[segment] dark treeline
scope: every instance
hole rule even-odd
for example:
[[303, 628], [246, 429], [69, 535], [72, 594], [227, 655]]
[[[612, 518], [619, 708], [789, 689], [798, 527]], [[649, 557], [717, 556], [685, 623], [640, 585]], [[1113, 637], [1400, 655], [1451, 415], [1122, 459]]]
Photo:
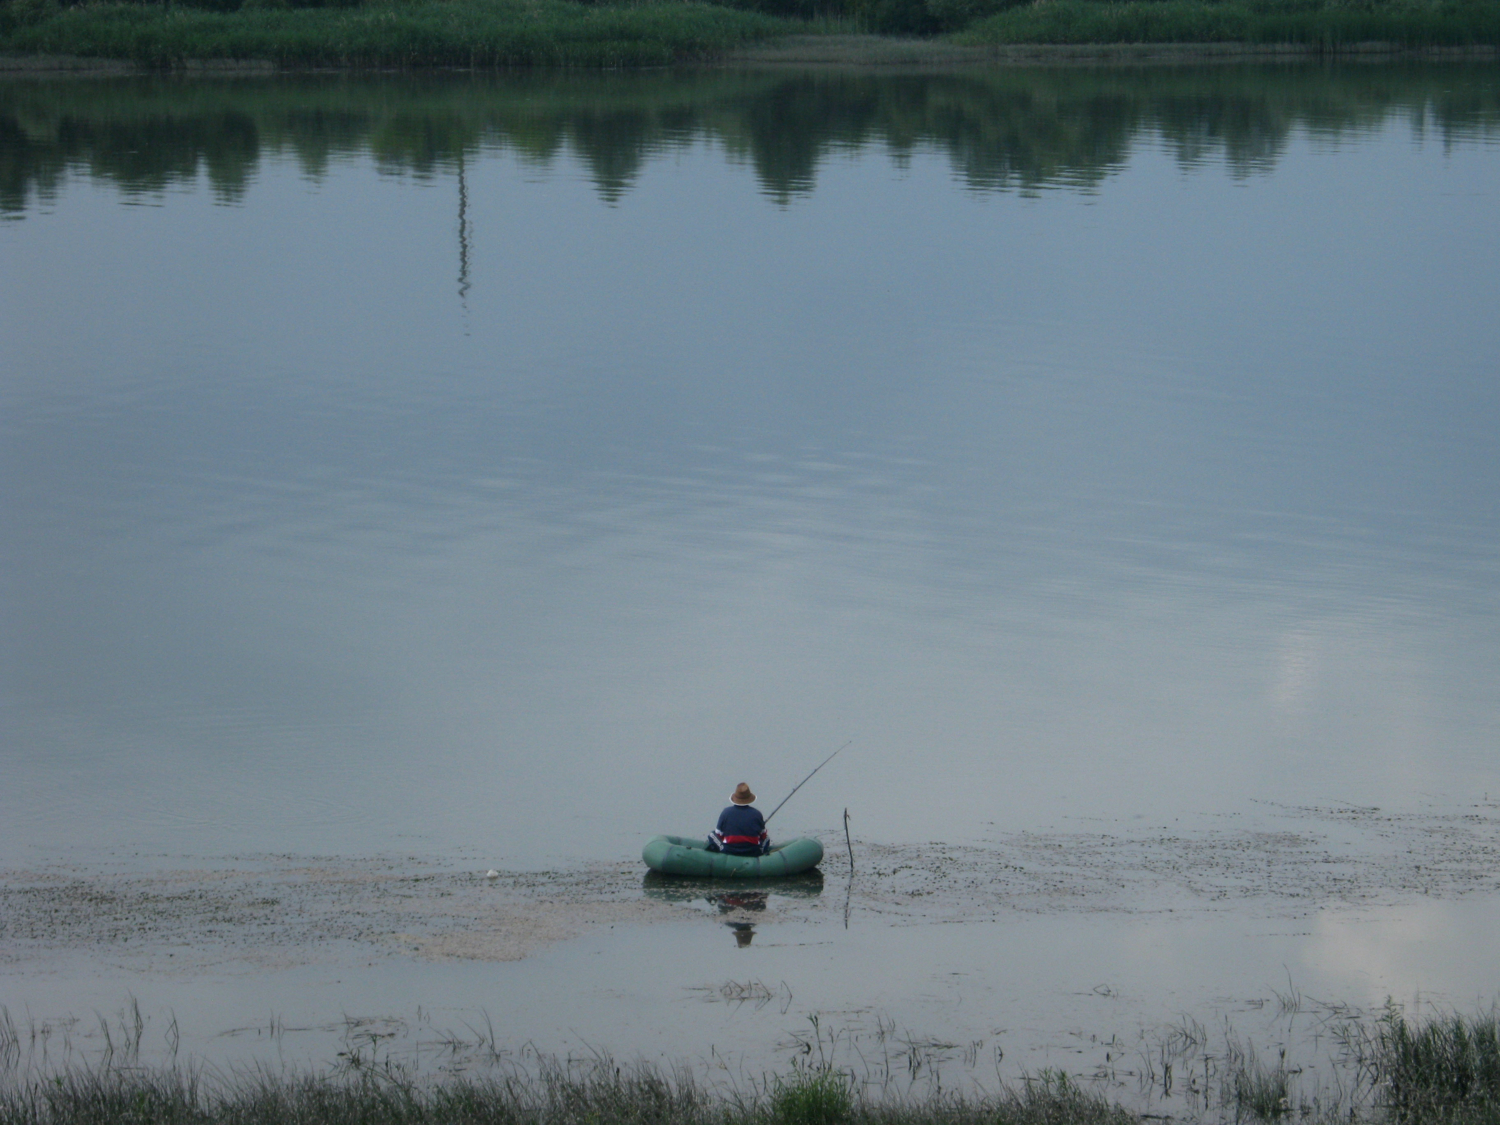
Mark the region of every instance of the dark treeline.
[[304, 0], [0, 0], [0, 50], [21, 54], [67, 53], [132, 59], [156, 68], [176, 65], [189, 58], [263, 59], [291, 66], [383, 66], [648, 65], [718, 56], [734, 45], [830, 23], [875, 34], [930, 35], [962, 32], [970, 44], [1172, 42], [1293, 43], [1333, 52], [1371, 41], [1414, 48], [1500, 46], [1500, 12], [1493, 0], [720, 0], [686, 4], [676, 0]]
[[917, 151], [941, 151], [975, 190], [1087, 189], [1120, 167], [1140, 141], [1164, 144], [1184, 164], [1221, 159], [1236, 176], [1271, 168], [1295, 129], [1334, 139], [1400, 118], [1440, 142], [1500, 134], [1500, 71], [1486, 65], [1355, 64], [1317, 67], [1215, 67], [1149, 70], [1061, 68], [918, 75], [709, 71], [689, 73], [228, 79], [147, 78], [0, 82], [0, 212], [18, 215], [77, 175], [111, 183], [127, 194], [151, 194], [204, 178], [226, 202], [245, 193], [263, 159], [292, 157], [314, 179], [339, 160], [371, 157], [382, 170], [421, 177], [447, 173], [463, 156], [504, 149], [542, 167], [569, 155], [582, 163], [607, 201], [626, 193], [647, 162], [673, 148], [707, 142], [752, 165], [765, 191], [782, 202], [813, 190], [819, 164], [830, 151], [879, 145], [898, 159]]

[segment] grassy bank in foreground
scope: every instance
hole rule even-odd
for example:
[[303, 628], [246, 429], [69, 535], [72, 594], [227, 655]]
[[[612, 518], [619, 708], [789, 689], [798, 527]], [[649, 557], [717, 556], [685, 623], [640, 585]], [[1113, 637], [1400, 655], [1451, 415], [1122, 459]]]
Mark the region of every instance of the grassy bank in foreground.
[[[856, 1075], [812, 1064], [760, 1082], [747, 1092], [706, 1091], [687, 1076], [670, 1077], [646, 1066], [626, 1071], [601, 1056], [583, 1073], [554, 1063], [535, 1073], [476, 1080], [461, 1078], [422, 1084], [408, 1080], [397, 1067], [360, 1064], [338, 1076], [281, 1076], [260, 1072], [210, 1082], [189, 1071], [104, 1066], [91, 1072], [38, 1073], [24, 1070], [0, 1081], [0, 1125], [80, 1125], [102, 1123], [209, 1125], [393, 1125], [482, 1122], [510, 1125], [1141, 1125], [1147, 1121], [1059, 1071], [1049, 1071], [995, 1095], [971, 1098], [934, 1093], [920, 1099], [867, 1096]], [[1486, 1125], [1500, 1121], [1500, 1023], [1494, 1015], [1474, 1019], [1452, 1016], [1414, 1025], [1390, 1008], [1373, 1029], [1354, 1025], [1342, 1035], [1364, 1077], [1348, 1099], [1312, 1105], [1300, 1098], [1285, 1062], [1268, 1070], [1247, 1054], [1223, 1073], [1217, 1106], [1205, 1102], [1205, 1121], [1389, 1122], [1393, 1125]], [[14, 1066], [19, 1040], [12, 1029], [0, 1038], [0, 1053]]]
[[432, 1123], [492, 1123], [496, 1125], [1139, 1125], [1136, 1116], [1056, 1075], [996, 1098], [976, 1100], [949, 1097], [918, 1102], [871, 1102], [856, 1098], [847, 1079], [836, 1072], [805, 1071], [776, 1080], [758, 1096], [730, 1098], [708, 1094], [687, 1080], [671, 1080], [649, 1070], [627, 1074], [603, 1064], [585, 1078], [553, 1070], [536, 1079], [487, 1081], [458, 1080], [434, 1087], [418, 1087], [372, 1076], [350, 1081], [327, 1078], [278, 1079], [262, 1075], [214, 1089], [178, 1072], [110, 1071], [34, 1082], [0, 1095], [0, 1125], [157, 1125], [428, 1125]]

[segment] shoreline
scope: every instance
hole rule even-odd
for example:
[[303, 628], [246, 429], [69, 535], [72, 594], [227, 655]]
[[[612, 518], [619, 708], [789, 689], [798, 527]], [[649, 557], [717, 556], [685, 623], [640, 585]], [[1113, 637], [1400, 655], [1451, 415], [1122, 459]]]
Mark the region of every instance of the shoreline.
[[[1410, 47], [1381, 42], [1356, 43], [1334, 48], [1298, 43], [1265, 44], [1244, 42], [1162, 43], [1025, 44], [969, 47], [946, 40], [860, 34], [798, 34], [731, 50], [715, 60], [682, 66], [736, 69], [785, 68], [836, 69], [855, 68], [943, 70], [977, 68], [1044, 66], [1110, 67], [1298, 62], [1316, 59], [1340, 62], [1467, 62], [1500, 60], [1500, 47], [1488, 45]], [[436, 66], [403, 68], [380, 65], [310, 66], [284, 65], [268, 59], [186, 59], [164, 68], [127, 59], [68, 55], [0, 55], [0, 77], [187, 75], [198, 76], [262, 76], [283, 74], [484, 73], [513, 68]], [[624, 67], [628, 69], [662, 69], [658, 67]]]
[[[1264, 1123], [1459, 1125], [1491, 1121], [1500, 1097], [1500, 1016], [1413, 1012], [1389, 1002], [1382, 1012], [1325, 1012], [1343, 1021], [1328, 1038], [1345, 1045], [1334, 1087], [1312, 1080], [1302, 1055], [1263, 1061], [1227, 1027], [1221, 1035], [1188, 1021], [1160, 1030], [1153, 1054], [1096, 1072], [1080, 1072], [1064, 1063], [964, 1090], [945, 1089], [935, 1074], [947, 1044], [899, 1039], [894, 1025], [867, 1039], [866, 1050], [839, 1051], [840, 1031], [825, 1031], [820, 1020], [788, 1042], [791, 1058], [757, 1074], [720, 1065], [704, 1071], [677, 1058], [627, 1058], [600, 1047], [564, 1056], [533, 1049], [515, 1053], [500, 1047], [491, 1023], [461, 1032], [433, 1027], [427, 1066], [416, 1053], [397, 1058], [382, 1044], [394, 1034], [389, 1021], [345, 1018], [344, 1049], [333, 1064], [307, 1069], [286, 1065], [220, 1070], [172, 1060], [144, 1063], [140, 1051], [149, 1021], [137, 1004], [119, 1014], [118, 1034], [94, 1060], [38, 1057], [36, 1019], [0, 1014], [0, 1119], [34, 1125], [110, 1121], [252, 1125], [346, 1125], [357, 1122], [422, 1125], [435, 1121], [495, 1121], [518, 1125], [592, 1125], [598, 1121], [650, 1125], [1144, 1125], [1149, 1121]], [[1131, 1085], [1162, 1091], [1160, 1097], [1130, 1097]], [[273, 1017], [260, 1031], [276, 1038], [286, 1032]]]
[[739, 49], [726, 57], [725, 63], [755, 66], [806, 66], [945, 67], [970, 66], [1075, 65], [1133, 66], [1138, 65], [1300, 61], [1317, 58], [1345, 61], [1389, 61], [1397, 59], [1444, 61], [1490, 60], [1500, 58], [1500, 47], [1478, 45], [1466, 47], [1406, 47], [1390, 43], [1359, 43], [1331, 49], [1307, 43], [1262, 44], [1245, 42], [1159, 43], [1033, 44], [968, 46], [945, 40], [869, 35], [799, 35]]

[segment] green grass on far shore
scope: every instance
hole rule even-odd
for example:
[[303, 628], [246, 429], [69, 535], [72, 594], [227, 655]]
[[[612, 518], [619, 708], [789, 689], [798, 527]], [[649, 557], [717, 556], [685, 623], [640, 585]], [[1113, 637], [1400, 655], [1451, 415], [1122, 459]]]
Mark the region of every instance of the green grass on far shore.
[[[694, 2], [609, 5], [560, 0], [378, 0], [352, 7], [245, 7], [236, 11], [215, 11], [175, 5], [110, 2], [63, 7], [33, 2], [39, 14], [0, 23], [0, 53], [19, 55], [65, 55], [129, 60], [155, 67], [169, 67], [190, 60], [266, 60], [285, 67], [355, 67], [652, 66], [706, 59], [785, 30], [786, 21], [756, 12]], [[0, 0], [12, 7], [30, 0]]]
[[[1500, 0], [581, 0], [0, 0], [0, 56], [67, 56], [121, 60], [164, 70], [193, 62], [263, 61], [285, 68], [359, 68], [640, 67], [712, 60], [773, 39], [851, 31], [873, 35], [946, 36], [949, 57], [968, 48], [981, 61], [986, 50], [1026, 45], [1165, 44], [1285, 44], [1332, 53], [1375, 42], [1397, 48], [1500, 47]], [[870, 62], [889, 61], [878, 40], [868, 39]]]
[[1311, 45], [1334, 51], [1372, 42], [1410, 47], [1458, 47], [1500, 44], [1500, 4], [1492, 0], [1038, 0], [978, 19], [959, 36], [959, 42], [974, 45], [1150, 43], [1226, 43]]

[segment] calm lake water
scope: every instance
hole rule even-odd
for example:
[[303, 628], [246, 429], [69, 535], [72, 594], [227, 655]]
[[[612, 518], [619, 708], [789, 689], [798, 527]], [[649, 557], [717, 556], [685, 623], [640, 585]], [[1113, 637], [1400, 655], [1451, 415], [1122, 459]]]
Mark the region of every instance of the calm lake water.
[[[1261, 1046], [1296, 1040], [1275, 987], [1375, 1005], [1387, 994], [1487, 1003], [1500, 980], [1489, 860], [1500, 776], [1500, 68], [1459, 64], [898, 73], [741, 71], [625, 75], [6, 80], [0, 89], [0, 864], [108, 871], [306, 856], [439, 856], [458, 868], [534, 869], [633, 859], [650, 834], [702, 832], [742, 778], [771, 806], [834, 746], [857, 739], [772, 825], [840, 841], [844, 809], [876, 881], [771, 904], [752, 946], [743, 907], [688, 895], [680, 924], [600, 929], [507, 964], [338, 953], [334, 966], [277, 960], [271, 937], [189, 971], [162, 958], [201, 947], [174, 930], [139, 969], [86, 948], [0, 957], [5, 1000], [18, 1013], [112, 1012], [139, 996], [158, 1052], [181, 1023], [193, 1050], [323, 1062], [369, 1033], [419, 1058], [450, 1030], [504, 1015], [498, 1043], [676, 1058], [734, 1047], [751, 1074], [795, 1056], [812, 1014], [890, 1057], [896, 1020], [969, 1074], [1057, 1065], [1114, 1079], [1120, 1040], [1182, 1014], [1253, 1022]], [[1027, 869], [1081, 906], [975, 907], [949, 885], [931, 916], [900, 880], [917, 843], [988, 847], [995, 879]], [[1342, 832], [1366, 853], [1356, 905], [1322, 913], [1316, 847]], [[1210, 835], [1131, 847], [1132, 879], [1109, 891], [1112, 839], [1190, 828]], [[1461, 810], [1452, 821], [1337, 820], [1348, 806]], [[1262, 869], [1279, 900], [1225, 912]], [[1066, 873], [1037, 855], [1088, 852]], [[1208, 888], [1163, 891], [1159, 872]]]
[[701, 830], [742, 778], [773, 804], [830, 749], [858, 740], [781, 814], [783, 833], [851, 821], [870, 840], [961, 840], [1073, 818], [1156, 819], [1246, 809], [1256, 800], [1380, 804], [1500, 790], [1500, 71], [1491, 66], [1361, 66], [883, 74], [777, 71], [593, 76], [9, 81], [0, 86], [0, 502], [5, 530], [0, 859], [80, 847], [186, 852], [475, 850], [509, 866], [633, 855], [647, 834]]

